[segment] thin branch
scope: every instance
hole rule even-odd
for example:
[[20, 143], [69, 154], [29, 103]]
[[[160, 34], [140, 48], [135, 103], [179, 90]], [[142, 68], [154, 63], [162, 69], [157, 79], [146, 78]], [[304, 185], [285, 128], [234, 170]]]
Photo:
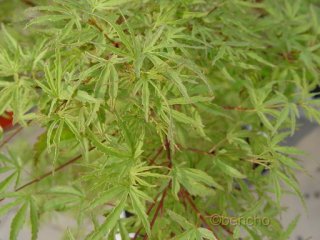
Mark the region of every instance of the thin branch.
[[[82, 156], [81, 154], [71, 159], [65, 163], [57, 167], [53, 170], [49, 171], [46, 173], [34, 179], [19, 187], [14, 190], [14, 192], [16, 192], [20, 191], [25, 188], [33, 184], [37, 183], [50, 176], [54, 174], [53, 173], [61, 170], [80, 159]], [[94, 147], [93, 147], [88, 150], [90, 151], [96, 148]], [[6, 198], [2, 198], [1, 200], [0, 198], [0, 202], [4, 200]]]
[[[252, 108], [237, 106], [222, 106], [223, 109], [228, 110], [242, 111], [243, 112], [248, 111], [246, 112], [250, 111], [254, 111], [258, 110], [256, 108]], [[281, 104], [272, 104], [274, 105], [265, 106], [266, 109], [280, 109], [284, 106]]]
[[96, 19], [92, 18], [91, 18], [88, 20], [88, 24], [94, 27], [99, 31], [102, 33], [103, 33], [104, 37], [110, 42], [111, 42], [114, 47], [119, 48], [119, 43], [109, 38], [109, 37], [104, 31], [102, 27], [97, 23]]
[[[82, 155], [83, 154], [80, 154], [75, 157], [57, 167], [53, 170], [49, 171], [46, 173], [32, 180], [21, 186], [14, 190], [16, 191], [13, 192], [16, 192], [20, 191], [25, 188], [33, 184], [37, 183], [50, 176], [54, 173], [64, 169], [66, 167], [74, 163], [80, 159], [81, 159]], [[96, 149], [96, 147], [92, 147], [88, 149], [90, 150], [89, 151]], [[0, 198], [0, 202], [4, 200], [5, 198], [1, 199]], [[102, 143], [106, 141], [107, 140], [103, 140]], [[150, 212], [152, 208], [153, 208], [153, 205], [152, 207], [150, 210]], [[157, 198], [159, 196], [158, 194]]]
[[[82, 157], [82, 154], [79, 155], [73, 158], [65, 163], [46, 173], [21, 186], [15, 190], [16, 192], [21, 190], [35, 183], [39, 182], [49, 176], [53, 175], [53, 173], [59, 171], [63, 169], [69, 165], [72, 164], [78, 160]], [[88, 150], [91, 151], [96, 148], [94, 147], [93, 147]]]
[[[53, 173], [54, 173], [61, 170], [70, 165], [74, 163], [78, 160], [81, 159], [82, 155], [83, 154], [79, 154], [79, 155], [60, 165], [53, 170], [49, 171], [46, 173], [38, 177], [15, 189], [14, 192], [16, 192], [20, 191], [25, 188], [31, 185], [39, 182], [48, 177], [53, 175]], [[93, 147], [89, 148], [89, 151], [95, 150], [94, 149], [97, 147]], [[0, 198], [0, 202], [4, 200], [5, 198], [1, 199]], [[105, 142], [105, 139], [104, 141], [101, 142]]]
[[23, 130], [23, 127], [21, 126], [19, 126], [14, 132], [5, 139], [3, 141], [0, 145], [0, 149], [5, 145], [11, 141], [15, 136]]
[[[218, 225], [225, 230], [228, 234], [233, 235], [234, 234], [233, 231], [226, 226], [221, 223]], [[212, 217], [215, 215], [213, 214], [211, 215], [207, 212], [205, 212], [207, 216], [205, 217]]]
[[199, 210], [196, 205], [191, 198], [189, 193], [183, 189], [182, 188], [182, 193], [183, 195], [189, 203], [191, 207], [199, 217], [202, 222], [207, 229], [212, 231], [209, 225], [204, 217]]
[[186, 199], [189, 203], [191, 207], [197, 215], [198, 216], [205, 227], [206, 228], [212, 232], [217, 239], [219, 238], [215, 235], [214, 231], [210, 228], [210, 226], [203, 215], [201, 213], [194, 202], [193, 202], [192, 198], [191, 198], [189, 193], [183, 189], [182, 190], [182, 195], [185, 196]]
[[23, 3], [31, 7], [35, 7], [37, 5], [34, 3], [30, 0], [21, 0]]
[[230, 110], [243, 111], [252, 111], [256, 110], [254, 108], [250, 108], [238, 106], [223, 106], [222, 108], [226, 110]]
[[168, 167], [171, 168], [172, 168], [172, 160], [171, 155], [170, 144], [168, 140], [168, 138], [166, 138], [165, 142], [165, 146], [167, 155]]
[[[164, 203], [165, 197], [166, 199], [168, 189], [171, 185], [172, 180], [170, 179], [169, 183], [168, 184], [162, 192], [162, 196], [160, 201], [156, 209], [153, 217], [150, 224], [151, 231], [159, 215], [160, 210], [162, 210]], [[167, 156], [168, 168], [172, 169], [172, 160], [171, 155], [170, 144], [168, 140], [168, 138], [166, 138], [165, 141], [165, 145]], [[146, 234], [145, 233], [143, 240], [147, 240], [148, 239], [148, 235]]]
[[[146, 213], [148, 214], [146, 215], [150, 214], [150, 213], [156, 204], [158, 197], [164, 192], [162, 191], [160, 192], [159, 192], [153, 200], [153, 202], [149, 207]], [[157, 151], [155, 156], [151, 159], [149, 165], [153, 165], [154, 163], [160, 155], [162, 153], [163, 149], [163, 148], [164, 147], [160, 146]], [[132, 239], [135, 240], [136, 240], [139, 234], [142, 229], [143, 228], [139, 228]]]
[[149, 165], [153, 165], [162, 152], [163, 151], [163, 147], [161, 146], [160, 146], [157, 151], [156, 155], [151, 159]]
[[[161, 199], [157, 207], [151, 222], [150, 225], [150, 226], [151, 231], [159, 215], [160, 210], [163, 208], [165, 197], [166, 199], [168, 189], [171, 184], [171, 179], [168, 184], [164, 190], [163, 191]], [[147, 240], [148, 239], [148, 235], [146, 234], [143, 239], [143, 240]]]
[[[162, 192], [163, 191], [159, 192], [153, 200], [153, 202], [149, 207], [146, 213], [148, 214], [146, 215], [150, 214], [150, 213], [156, 204], [158, 198]], [[139, 228], [132, 239], [132, 240], [136, 240], [136, 238], [137, 238], [139, 234], [142, 229], [143, 228]]]

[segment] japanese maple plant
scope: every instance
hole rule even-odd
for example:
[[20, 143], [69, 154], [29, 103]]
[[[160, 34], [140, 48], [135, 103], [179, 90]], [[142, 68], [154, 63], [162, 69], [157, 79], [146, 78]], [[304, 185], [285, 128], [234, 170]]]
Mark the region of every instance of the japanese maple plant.
[[[74, 224], [66, 224], [60, 234], [63, 239], [185, 239], [274, 239], [281, 240], [288, 239], [298, 218], [286, 227], [279, 219], [284, 209], [280, 199], [284, 192], [292, 191], [302, 199], [294, 172], [303, 170], [296, 158], [302, 152], [284, 144], [285, 139], [296, 131], [298, 118], [303, 115], [320, 123], [319, 102], [311, 91], [319, 84], [320, 48], [319, 1], [313, 0], [80, 0], [0, 0], [0, 105], [1, 125], [6, 131], [1, 131], [0, 180], [0, 219], [13, 214], [9, 239], [28, 239], [19, 232], [24, 228], [29, 229], [31, 240], [40, 239], [42, 228], [54, 223], [54, 216], [59, 215], [74, 219]], [[268, 224], [239, 222], [213, 222], [215, 215], [225, 219], [268, 218]], [[31, 127], [43, 130], [34, 144], [18, 134]]]

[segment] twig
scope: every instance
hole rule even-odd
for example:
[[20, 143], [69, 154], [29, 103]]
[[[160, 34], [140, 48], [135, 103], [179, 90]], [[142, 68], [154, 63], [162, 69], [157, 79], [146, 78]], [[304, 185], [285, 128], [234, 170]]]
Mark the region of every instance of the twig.
[[168, 140], [168, 138], [166, 138], [165, 143], [166, 151], [167, 155], [168, 167], [171, 168], [172, 168], [172, 160], [171, 155], [170, 144]]
[[[157, 207], [151, 222], [150, 225], [150, 226], [151, 231], [159, 215], [160, 210], [163, 208], [165, 197], [166, 199], [168, 189], [171, 185], [172, 180], [170, 179], [169, 183], [168, 184], [162, 192], [162, 197]], [[169, 168], [171, 169], [172, 167], [172, 160], [171, 155], [170, 144], [168, 140], [168, 138], [166, 138], [165, 141], [165, 146], [167, 155], [168, 167]], [[148, 239], [148, 235], [146, 234], [145, 233], [143, 240], [147, 240]]]
[[190, 196], [188, 192], [183, 189], [182, 190], [182, 195], [185, 196], [186, 199], [189, 203], [191, 207], [199, 217], [204, 226], [213, 233], [216, 238], [218, 239], [216, 235], [215, 235], [213, 230], [211, 229], [209, 224], [207, 222], [205, 218], [201, 213], [194, 202], [193, 201]]
[[163, 147], [161, 146], [160, 146], [157, 151], [156, 155], [151, 159], [149, 165], [153, 165], [162, 152], [163, 151]]
[[37, 5], [34, 3], [30, 0], [21, 0], [22, 2], [31, 7], [35, 7]]
[[[245, 107], [237, 106], [222, 106], [223, 109], [228, 110], [243, 111], [243, 112], [247, 111], [247, 112], [251, 111], [255, 111], [258, 109], [254, 108]], [[280, 104], [272, 104], [274, 105], [265, 106], [265, 108], [270, 109], [279, 109], [284, 106]]]
[[[149, 214], [150, 214], [150, 213], [156, 204], [156, 201], [162, 192], [163, 191], [159, 192], [153, 200], [153, 202], [149, 207], [146, 213]], [[139, 228], [132, 239], [132, 240], [136, 240], [136, 238], [137, 238], [139, 234], [142, 229], [143, 228]]]
[[[46, 173], [32, 180], [21, 186], [14, 190], [16, 191], [13, 192], [17, 192], [33, 184], [37, 183], [50, 176], [54, 173], [61, 170], [70, 165], [74, 163], [78, 160], [81, 159], [82, 155], [80, 153], [79, 155], [73, 158], [57, 167], [53, 170], [49, 171]], [[96, 149], [96, 147], [92, 147], [88, 149], [90, 150], [89, 151]], [[0, 202], [4, 200], [5, 198], [1, 199], [0, 198]], [[107, 140], [103, 140], [102, 143], [106, 141]], [[150, 210], [151, 211], [152, 207]]]
[[[46, 173], [34, 179], [19, 187], [14, 190], [14, 192], [16, 192], [20, 191], [25, 188], [33, 184], [41, 181], [46, 178], [50, 176], [55, 172], [59, 171], [71, 164], [75, 162], [81, 158], [82, 156], [81, 154], [75, 157], [63, 164], [57, 167], [53, 170], [49, 171]], [[92, 147], [88, 150], [91, 151], [97, 147]], [[0, 198], [0, 202], [4, 200], [6, 198], [2, 198], [1, 200]]]
[[[171, 184], [171, 179], [168, 184], [164, 190], [163, 191], [161, 199], [157, 207], [151, 222], [150, 225], [150, 227], [151, 231], [155, 223], [157, 218], [159, 215], [160, 210], [163, 208], [165, 197], [166, 199], [168, 189]], [[148, 239], [148, 235], [146, 234], [143, 239], [143, 240], [147, 240]]]
[[250, 108], [238, 106], [223, 106], [222, 108], [226, 110], [230, 110], [243, 111], [252, 111], [256, 110], [254, 108]]
[[[73, 158], [65, 163], [46, 173], [21, 186], [15, 190], [16, 192], [21, 190], [27, 187], [28, 186], [33, 184], [39, 182], [45, 178], [52, 175], [53, 173], [61, 170], [71, 164], [75, 162], [81, 158], [82, 156], [82, 154], [79, 155]], [[88, 150], [91, 151], [96, 148], [94, 147], [93, 147]]]
[[[234, 234], [233, 231], [221, 223], [218, 225], [225, 230], [228, 234], [233, 235]], [[205, 212], [207, 216], [205, 217], [211, 217], [215, 216], [215, 214], [211, 214], [211, 215], [207, 212]]]
[[109, 36], [105, 33], [103, 29], [97, 22], [94, 18], [90, 18], [88, 21], [89, 25], [93, 26], [94, 27], [102, 33], [103, 33], [104, 37], [113, 44], [114, 47], [119, 48], [119, 43], [109, 38]]
[[197, 207], [191, 198], [188, 192], [183, 189], [182, 188], [182, 193], [183, 195], [189, 203], [192, 208], [196, 213], [199, 217], [201, 221], [202, 221], [204, 225], [207, 229], [212, 231], [209, 225], [206, 220]]
[[[163, 150], [163, 146], [159, 147], [156, 154], [150, 161], [149, 165], [153, 165], [156, 160], [159, 156]], [[163, 191], [161, 192], [159, 192], [154, 199], [153, 203], [150, 205], [146, 213], [149, 214], [150, 214], [150, 213], [156, 204], [156, 201], [160, 195]], [[135, 240], [137, 239], [135, 238], [137, 238], [139, 234], [142, 229], [143, 228], [139, 228], [132, 239]]]
[[14, 132], [5, 139], [4, 140], [0, 145], [0, 149], [5, 145], [11, 141], [17, 134], [23, 130], [23, 127], [21, 126], [19, 126]]
[[[82, 155], [83, 154], [79, 154], [79, 155], [73, 158], [57, 167], [53, 170], [49, 171], [46, 173], [34, 179], [19, 187], [14, 190], [14, 192], [17, 192], [35, 183], [37, 183], [50, 176], [54, 173], [61, 170], [77, 161], [77, 160], [81, 159]], [[94, 149], [97, 147], [93, 147], [89, 148], [89, 151], [95, 150]], [[0, 198], [0, 202], [4, 200], [5, 198], [1, 199]], [[103, 140], [102, 143], [106, 141], [107, 140]]]

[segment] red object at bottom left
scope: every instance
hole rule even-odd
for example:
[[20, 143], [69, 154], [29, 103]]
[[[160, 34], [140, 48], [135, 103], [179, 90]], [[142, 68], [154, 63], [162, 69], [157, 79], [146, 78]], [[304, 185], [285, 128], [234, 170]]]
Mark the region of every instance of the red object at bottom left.
[[1, 116], [0, 117], [0, 126], [5, 130], [11, 128], [13, 125], [13, 112], [6, 112]]

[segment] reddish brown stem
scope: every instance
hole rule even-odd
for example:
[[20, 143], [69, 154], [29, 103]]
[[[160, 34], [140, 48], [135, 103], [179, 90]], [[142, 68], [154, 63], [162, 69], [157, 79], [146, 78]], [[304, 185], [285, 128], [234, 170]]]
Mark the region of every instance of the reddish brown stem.
[[[148, 214], [146, 215], [150, 214], [150, 213], [156, 204], [158, 198], [162, 192], [159, 192], [154, 199], [153, 203], [150, 205], [146, 213]], [[135, 238], [137, 238], [139, 234], [142, 229], [143, 228], [139, 228], [132, 239], [135, 240], [137, 239]]]
[[[146, 213], [149, 214], [150, 214], [150, 213], [156, 204], [158, 198], [162, 192], [159, 192], [154, 199], [153, 203], [151, 204]], [[156, 160], [163, 150], [163, 149], [162, 145], [158, 150], [156, 154], [153, 159], [152, 158], [150, 162], [149, 165], [153, 165]], [[137, 238], [139, 234], [142, 229], [143, 228], [139, 228], [132, 239], [135, 240], [137, 239], [135, 238]]]
[[[72, 164], [78, 160], [83, 156], [81, 154], [75, 157], [63, 164], [57, 167], [52, 171], [50, 171], [36, 178], [21, 186], [15, 190], [16, 192], [21, 190], [27, 187], [28, 186], [33, 184], [39, 182], [45, 178], [52, 175], [53, 173], [61, 170], [71, 164]], [[88, 150], [91, 151], [96, 148], [94, 147], [93, 147]]]
[[150, 161], [149, 165], [153, 165], [162, 152], [163, 151], [163, 147], [161, 147], [163, 146], [159, 147], [156, 154]]
[[195, 204], [187, 191], [183, 190], [182, 192], [186, 199], [189, 203], [191, 207], [199, 217], [201, 221], [202, 221], [204, 225], [207, 229], [212, 231], [204, 216], [201, 213]]
[[165, 142], [165, 146], [167, 155], [168, 167], [171, 168], [172, 168], [172, 160], [171, 155], [170, 144], [167, 138], [166, 138]]
[[[150, 224], [150, 229], [152, 230], [153, 227], [155, 223], [157, 218], [158, 218], [160, 210], [163, 208], [165, 197], [166, 199], [168, 189], [171, 184], [171, 179], [169, 183], [167, 186], [164, 190], [162, 194], [161, 200], [160, 201], [155, 211], [154, 215]], [[147, 240], [148, 239], [148, 235], [146, 234], [143, 239], [143, 240]]]
[[[223, 109], [228, 110], [243, 111], [254, 111], [257, 109], [253, 108], [250, 108], [238, 106], [222, 106]], [[271, 109], [278, 109], [282, 107], [276, 104], [275, 105], [265, 106], [266, 108]]]
[[183, 189], [182, 188], [182, 193], [185, 197], [186, 199], [189, 203], [191, 207], [200, 219], [203, 224], [205, 227], [206, 228], [212, 232], [216, 238], [217, 239], [219, 238], [215, 235], [214, 231], [210, 228], [210, 226], [203, 215], [201, 213], [192, 199], [189, 193]]
[[[221, 224], [218, 225], [225, 230], [228, 234], [233, 235], [234, 234], [233, 231], [226, 226], [221, 223]], [[214, 215], [215, 214], [211, 215], [207, 212], [205, 212], [207, 216], [205, 217], [210, 216], [208, 217], [213, 217]]]
[[[69, 165], [72, 164], [78, 160], [83, 156], [81, 154], [73, 158], [61, 165], [55, 168], [55, 169], [48, 172], [34, 179], [19, 187], [15, 189], [15, 192], [21, 191], [23, 189], [31, 185], [41, 181], [46, 178], [50, 176], [55, 172], [59, 171], [63, 169]], [[91, 151], [96, 148], [94, 147], [92, 147], [88, 150]], [[0, 202], [4, 200], [5, 198], [1, 199], [0, 198]]]
[[97, 22], [94, 18], [90, 18], [88, 21], [88, 24], [94, 27], [99, 31], [102, 33], [103, 33], [104, 37], [110, 42], [111, 42], [114, 47], [118, 48], [120, 47], [120, 43], [117, 42], [109, 38], [109, 36], [105, 33], [103, 29]]
[[[164, 201], [167, 195], [168, 188], [172, 185], [171, 184], [172, 180], [170, 180], [168, 184], [165, 189], [164, 189], [162, 193], [162, 197], [157, 207], [151, 222], [150, 225], [150, 226], [151, 231], [159, 215], [160, 210], [163, 208]], [[172, 160], [171, 155], [170, 144], [167, 138], [166, 138], [165, 142], [165, 146], [167, 155], [168, 168], [172, 168]], [[148, 235], [146, 233], [143, 239], [143, 240], [147, 240], [148, 239]]]
[[230, 110], [243, 111], [251, 111], [255, 110], [254, 108], [250, 108], [238, 106], [233, 107], [235, 106], [224, 106], [222, 107], [226, 110]]
[[29, 0], [22, 0], [23, 3], [31, 7], [35, 7], [36, 5], [36, 4]]
[[[80, 159], [81, 159], [82, 155], [81, 154], [75, 157], [55, 168], [55, 169], [48, 172], [32, 180], [21, 186], [16, 189], [15, 188], [15, 192], [19, 191], [31, 185], [41, 181], [46, 178], [50, 176], [55, 172], [57, 172], [74, 163]], [[95, 150], [94, 149], [97, 147], [93, 147], [89, 148], [89, 151]], [[0, 199], [0, 202], [4, 200], [4, 198], [2, 199]], [[105, 142], [105, 140], [101, 142]], [[157, 154], [158, 156], [160, 155], [158, 154]], [[150, 210], [151, 211], [152, 207]]]

